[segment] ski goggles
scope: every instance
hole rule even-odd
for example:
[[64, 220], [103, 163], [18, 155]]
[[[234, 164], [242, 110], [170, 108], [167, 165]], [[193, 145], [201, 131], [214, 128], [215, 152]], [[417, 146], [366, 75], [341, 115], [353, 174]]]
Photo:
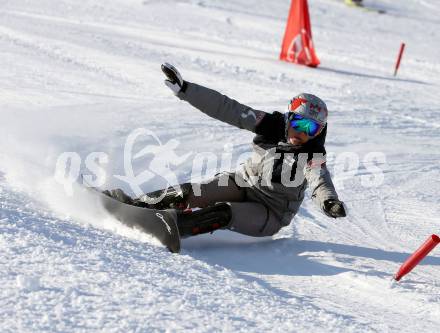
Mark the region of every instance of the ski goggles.
[[297, 114], [292, 114], [294, 115], [290, 117], [290, 126], [297, 131], [306, 133], [309, 137], [314, 137], [318, 135], [324, 126], [320, 124], [314, 120], [309, 118], [305, 118], [304, 116]]

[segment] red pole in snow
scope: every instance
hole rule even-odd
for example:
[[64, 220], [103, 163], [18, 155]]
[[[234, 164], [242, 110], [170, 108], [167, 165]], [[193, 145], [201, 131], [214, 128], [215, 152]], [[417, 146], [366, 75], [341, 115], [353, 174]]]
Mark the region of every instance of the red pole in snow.
[[397, 60], [395, 67], [394, 76], [398, 75], [397, 74], [397, 72], [399, 68], [401, 60], [405, 47], [405, 43], [401, 43], [401, 45]]
[[434, 249], [436, 245], [440, 242], [440, 237], [434, 234], [426, 240], [424, 244], [407, 259], [401, 266], [399, 270], [394, 277], [395, 280], [398, 281], [405, 275], [409, 273], [422, 259], [428, 255], [430, 251]]

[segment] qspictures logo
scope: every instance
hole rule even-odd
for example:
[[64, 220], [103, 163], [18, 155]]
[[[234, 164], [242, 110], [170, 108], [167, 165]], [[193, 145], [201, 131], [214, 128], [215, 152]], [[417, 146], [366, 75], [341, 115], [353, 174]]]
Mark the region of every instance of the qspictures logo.
[[[231, 172], [236, 175], [235, 181], [239, 186], [250, 187], [258, 183], [262, 186], [273, 187], [273, 173], [281, 170], [279, 182], [286, 187], [293, 187], [300, 186], [304, 181], [307, 173], [309, 178], [320, 177], [324, 167], [328, 169], [329, 159], [332, 167], [331, 172], [336, 189], [344, 189], [345, 183], [349, 180], [359, 180], [363, 187], [376, 187], [382, 185], [384, 181], [384, 174], [383, 170], [386, 166], [386, 158], [383, 152], [370, 152], [361, 156], [355, 152], [328, 153], [325, 157], [321, 154], [314, 154], [311, 160], [308, 153], [279, 153], [276, 147], [266, 150], [263, 155], [248, 151], [242, 152], [234, 157], [234, 146], [225, 143], [222, 154], [214, 154], [213, 152], [183, 153], [179, 151], [180, 142], [174, 138], [164, 142], [152, 131], [144, 128], [139, 128], [134, 130], [126, 137], [121, 158], [123, 162], [123, 174], [110, 174], [106, 172], [110, 159], [109, 154], [102, 152], [91, 152], [83, 159], [78, 152], [65, 152], [59, 155], [56, 163], [54, 177], [57, 182], [62, 185], [68, 195], [73, 195], [73, 184], [80, 183], [84, 186], [107, 189], [106, 184], [111, 180], [113, 184], [119, 182], [121, 188], [129, 188], [135, 197], [142, 197], [148, 203], [155, 204], [161, 201], [167, 193], [163, 190], [160, 196], [149, 197], [144, 189], [148, 189], [150, 181], [160, 178], [165, 184], [164, 188], [173, 187], [176, 192], [180, 193], [181, 189], [177, 175], [184, 165], [186, 169], [191, 164], [190, 177], [194, 196], [200, 196], [203, 180], [214, 174], [212, 170], [219, 172]], [[228, 186], [224, 177], [219, 179], [219, 186]]]

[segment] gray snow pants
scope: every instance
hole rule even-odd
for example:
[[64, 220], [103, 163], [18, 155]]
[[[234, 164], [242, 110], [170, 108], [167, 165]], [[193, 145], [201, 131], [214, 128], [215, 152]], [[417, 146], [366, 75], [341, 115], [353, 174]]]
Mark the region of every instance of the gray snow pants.
[[[227, 202], [231, 205], [232, 217], [228, 229], [246, 235], [257, 237], [270, 236], [276, 234], [283, 226], [270, 208], [258, 201], [258, 197], [253, 194], [254, 189], [251, 187], [239, 187], [235, 182], [235, 173], [230, 173], [224, 172], [217, 175], [208, 181], [198, 184], [192, 184], [192, 190], [188, 198], [187, 203], [190, 207], [198, 207], [202, 208], [217, 202]], [[199, 195], [193, 194], [198, 186], [200, 191]]]

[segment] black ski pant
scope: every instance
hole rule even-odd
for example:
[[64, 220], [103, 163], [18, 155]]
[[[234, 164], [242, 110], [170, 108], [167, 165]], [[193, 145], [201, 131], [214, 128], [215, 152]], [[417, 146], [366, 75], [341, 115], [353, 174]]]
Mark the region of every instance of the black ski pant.
[[228, 229], [243, 234], [256, 237], [269, 236], [273, 235], [279, 231], [283, 226], [278, 218], [271, 209], [264, 204], [258, 201], [258, 196], [253, 194], [255, 190], [251, 187], [239, 187], [235, 181], [235, 173], [224, 172], [217, 175], [208, 181], [196, 184], [192, 184], [192, 189], [186, 202], [190, 208], [198, 207], [202, 208], [220, 202], [228, 202], [231, 208], [232, 216]]

